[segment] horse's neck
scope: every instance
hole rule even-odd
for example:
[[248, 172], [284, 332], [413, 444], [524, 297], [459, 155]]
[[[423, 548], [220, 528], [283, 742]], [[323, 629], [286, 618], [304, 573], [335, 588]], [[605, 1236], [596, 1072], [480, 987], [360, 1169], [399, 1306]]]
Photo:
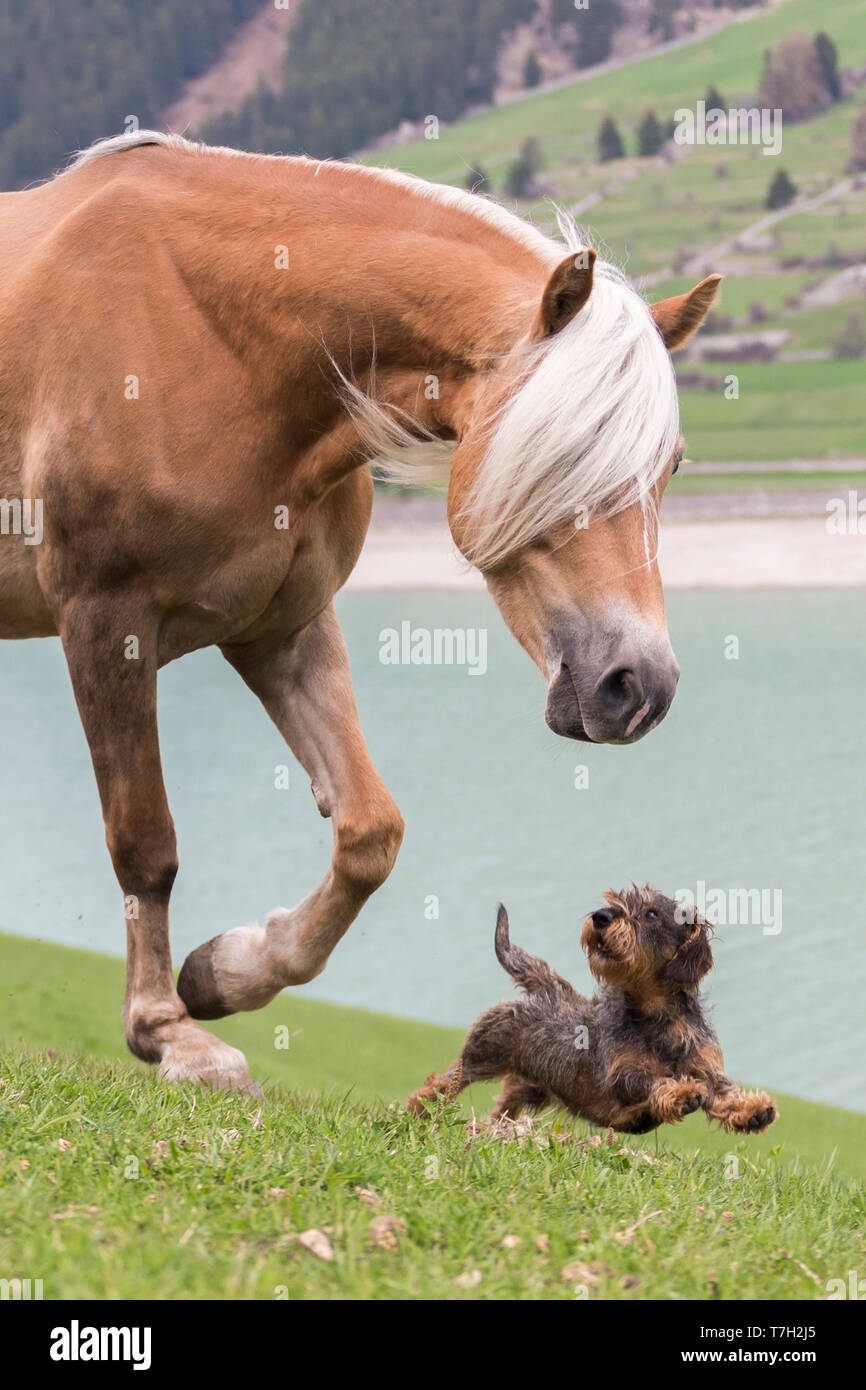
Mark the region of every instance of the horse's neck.
[[[472, 213], [447, 207], [362, 172], [323, 166], [319, 178], [309, 161], [262, 162], [255, 167], [219, 166], [205, 204], [218, 220], [223, 253], [217, 260], [200, 257], [188, 269], [220, 317], [221, 330], [236, 337], [241, 350], [253, 360], [260, 353], [269, 380], [283, 369], [288, 379], [279, 385], [293, 394], [310, 391], [312, 379], [328, 377], [328, 357], [363, 389], [414, 414], [433, 427], [455, 427], [467, 380], [507, 354], [525, 334], [549, 271], [541, 256]], [[241, 198], [232, 182], [236, 175], [248, 182]]]

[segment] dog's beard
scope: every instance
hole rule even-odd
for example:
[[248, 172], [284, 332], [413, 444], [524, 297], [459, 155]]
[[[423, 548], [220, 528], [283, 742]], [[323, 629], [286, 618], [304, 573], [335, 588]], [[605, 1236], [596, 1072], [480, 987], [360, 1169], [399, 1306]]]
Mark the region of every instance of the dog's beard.
[[634, 931], [627, 918], [618, 918], [601, 933], [597, 932], [590, 916], [585, 923], [582, 935], [582, 945], [586, 951], [591, 972], [600, 981], [606, 983], [621, 983], [629, 977], [634, 965], [635, 945]]

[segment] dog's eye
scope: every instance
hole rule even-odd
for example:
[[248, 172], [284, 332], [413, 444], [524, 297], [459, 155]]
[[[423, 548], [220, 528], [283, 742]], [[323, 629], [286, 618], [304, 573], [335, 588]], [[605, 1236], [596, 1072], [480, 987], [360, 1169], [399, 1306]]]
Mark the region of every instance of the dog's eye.
[[646, 909], [644, 913], [645, 919], [651, 921], [659, 921], [659, 915], [654, 909]]

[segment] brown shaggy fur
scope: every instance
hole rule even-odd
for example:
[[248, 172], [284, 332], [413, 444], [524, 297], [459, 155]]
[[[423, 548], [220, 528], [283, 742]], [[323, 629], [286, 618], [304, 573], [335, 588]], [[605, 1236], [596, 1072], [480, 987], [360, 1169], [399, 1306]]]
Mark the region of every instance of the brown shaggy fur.
[[724, 1074], [722, 1053], [703, 1006], [698, 986], [713, 965], [708, 923], [694, 914], [689, 921], [675, 902], [648, 887], [605, 896], [608, 906], [589, 915], [583, 927], [582, 943], [601, 989], [591, 1000], [580, 995], [545, 963], [510, 943], [507, 913], [500, 906], [494, 946], [500, 963], [525, 992], [524, 998], [501, 1003], [484, 1013], [471, 1028], [458, 1061], [408, 1097], [408, 1108], [425, 1115], [430, 1101], [452, 1099], [473, 1082], [504, 1077], [504, 1086], [493, 1113], [494, 1120], [555, 1105], [595, 1124], [631, 1133], [643, 1133], [702, 1109], [726, 1129], [746, 1133], [764, 1130], [776, 1119], [776, 1103], [764, 1092], [746, 1093]]

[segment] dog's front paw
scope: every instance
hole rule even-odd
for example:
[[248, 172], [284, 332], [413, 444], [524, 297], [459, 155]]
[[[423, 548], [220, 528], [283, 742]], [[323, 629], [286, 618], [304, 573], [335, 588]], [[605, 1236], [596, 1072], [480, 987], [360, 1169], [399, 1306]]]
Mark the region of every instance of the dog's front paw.
[[676, 1123], [708, 1104], [708, 1093], [706, 1087], [700, 1083], [686, 1078], [667, 1078], [655, 1084], [651, 1097], [654, 1112], [658, 1120], [664, 1123]]
[[776, 1110], [774, 1105], [771, 1103], [762, 1108], [754, 1110], [750, 1115], [748, 1121], [748, 1127], [750, 1131], [759, 1132], [767, 1128], [772, 1124], [776, 1117]]
[[759, 1133], [768, 1128], [776, 1119], [778, 1112], [774, 1101], [765, 1093], [747, 1093], [743, 1091], [736, 1090], [717, 1096], [709, 1113], [711, 1118], [717, 1119], [726, 1130], [739, 1133]]
[[698, 1087], [694, 1087], [685, 1094], [682, 1101], [681, 1110], [682, 1118], [702, 1108], [707, 1104], [707, 1093]]

